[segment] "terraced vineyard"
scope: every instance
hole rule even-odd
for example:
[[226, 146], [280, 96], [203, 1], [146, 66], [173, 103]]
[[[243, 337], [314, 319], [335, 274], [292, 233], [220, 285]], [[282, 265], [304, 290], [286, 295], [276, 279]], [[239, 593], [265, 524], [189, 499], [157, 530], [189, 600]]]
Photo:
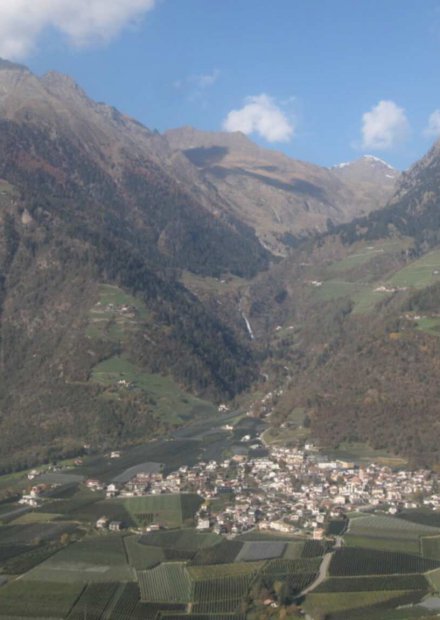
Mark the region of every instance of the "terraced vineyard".
[[215, 579], [209, 579], [197, 581], [193, 584], [193, 588], [191, 597], [194, 602], [207, 602], [211, 603], [215, 601], [227, 601], [239, 599], [245, 596], [255, 575], [249, 574], [235, 577], [231, 576]]
[[191, 581], [184, 563], [175, 563], [163, 563], [155, 568], [145, 571], [138, 572], [138, 578], [142, 601], [162, 603], [188, 603], [191, 599]]
[[440, 567], [440, 561], [427, 559], [413, 555], [395, 552], [391, 552], [348, 547], [339, 549], [335, 552], [330, 565], [330, 575], [337, 577], [355, 575], [383, 575], [394, 574], [401, 575], [415, 573], [422, 573]]
[[82, 620], [86, 617], [101, 618], [110, 601], [116, 593], [119, 587], [119, 583], [103, 583], [101, 584], [91, 584], [85, 589], [77, 603], [68, 617], [68, 620]]
[[417, 539], [423, 535], [431, 535], [440, 534], [440, 529], [431, 526], [412, 522], [402, 519], [397, 519], [393, 517], [371, 515], [350, 520], [348, 531], [350, 535], [378, 537], [386, 538], [411, 539]]
[[408, 574], [406, 575], [389, 575], [377, 577], [378, 576], [344, 577], [332, 577], [323, 582], [316, 588], [315, 592], [353, 592], [391, 590], [415, 590], [428, 591], [430, 587], [428, 582], [425, 576], [420, 574]]
[[83, 591], [84, 585], [76, 583], [56, 583], [45, 581], [30, 583], [22, 581], [16, 581], [1, 587], [0, 592], [0, 616], [13, 617], [42, 618], [46, 619], [53, 618], [65, 618], [73, 607]]

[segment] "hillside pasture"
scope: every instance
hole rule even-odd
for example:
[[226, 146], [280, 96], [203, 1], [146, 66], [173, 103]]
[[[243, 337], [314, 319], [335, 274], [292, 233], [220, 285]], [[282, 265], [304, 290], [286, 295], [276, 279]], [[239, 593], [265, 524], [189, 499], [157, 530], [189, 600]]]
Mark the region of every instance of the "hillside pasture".
[[122, 357], [115, 356], [101, 362], [95, 366], [92, 372], [92, 381], [108, 388], [113, 388], [106, 395], [118, 398], [122, 394], [139, 391], [143, 392], [148, 397], [154, 412], [162, 420], [172, 423], [180, 423], [202, 415], [213, 415], [216, 410], [212, 404], [197, 398], [188, 393], [183, 391], [171, 377], [148, 373], [128, 360]]
[[440, 250], [436, 250], [426, 254], [417, 260], [412, 262], [399, 271], [394, 274], [388, 279], [387, 283], [395, 287], [422, 288], [426, 287], [440, 281]]

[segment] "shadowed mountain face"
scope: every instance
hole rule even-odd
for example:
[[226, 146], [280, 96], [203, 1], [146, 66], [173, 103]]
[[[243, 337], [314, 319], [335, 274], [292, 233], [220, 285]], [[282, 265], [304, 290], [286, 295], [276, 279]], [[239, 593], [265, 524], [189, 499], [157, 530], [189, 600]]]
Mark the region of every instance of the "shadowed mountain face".
[[[173, 379], [177, 395], [185, 388], [214, 399], [229, 398], [248, 386], [257, 373], [244, 328], [232, 329], [179, 282], [181, 270], [200, 276], [236, 275], [248, 278], [267, 267], [269, 256], [249, 227], [229, 215], [216, 214], [169, 173], [170, 148], [162, 138], [108, 106], [91, 101], [69, 78], [53, 73], [37, 79], [26, 68], [4, 62], [0, 67], [0, 436], [1, 458], [10, 465], [25, 463], [75, 449], [85, 441], [111, 445], [161, 432], [179, 421], [159, 418], [160, 402], [146, 388], [150, 375], [164, 374]], [[117, 388], [119, 379], [131, 389]], [[187, 160], [182, 156], [182, 171]]]
[[383, 206], [391, 196], [399, 173], [383, 162], [367, 157], [342, 167], [328, 169], [292, 159], [280, 153], [260, 148], [240, 133], [217, 133], [201, 132], [189, 127], [167, 131], [165, 136], [174, 152], [182, 153], [199, 171], [198, 186], [214, 187], [223, 200], [222, 210], [234, 215], [254, 228], [261, 242], [273, 253], [284, 254], [292, 239], [326, 230], [329, 220], [334, 224], [345, 222]]
[[[250, 339], [251, 323], [259, 328], [258, 305], [269, 315], [268, 326], [291, 300], [291, 291], [278, 290], [277, 267], [289, 280], [290, 259], [277, 266], [274, 254], [284, 255], [300, 238], [325, 229], [330, 219], [334, 224], [371, 210], [372, 196], [383, 178], [396, 174], [387, 167], [360, 161], [341, 171], [324, 169], [260, 148], [240, 134], [206, 134], [185, 128], [159, 135], [107, 105], [92, 101], [70, 78], [52, 72], [39, 79], [23, 66], [0, 62], [0, 470], [33, 463], [56, 455], [76, 453], [85, 441], [99, 447], [119, 445], [163, 433], [204, 411], [207, 404], [195, 397], [227, 400], [251, 386], [259, 376], [263, 345]], [[270, 285], [257, 288], [265, 278]]]

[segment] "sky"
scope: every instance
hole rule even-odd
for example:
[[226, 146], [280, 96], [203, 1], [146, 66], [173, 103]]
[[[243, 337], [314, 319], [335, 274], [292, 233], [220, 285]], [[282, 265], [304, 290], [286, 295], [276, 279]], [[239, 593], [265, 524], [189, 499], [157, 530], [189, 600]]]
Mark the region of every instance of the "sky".
[[0, 0], [0, 57], [22, 62], [39, 75], [53, 69], [71, 75], [93, 99], [107, 102], [152, 128], [160, 131], [184, 125], [212, 131], [242, 131], [262, 146], [281, 150], [289, 156], [327, 166], [355, 159], [366, 153], [375, 155], [404, 170], [422, 156], [440, 135], [440, 0]]

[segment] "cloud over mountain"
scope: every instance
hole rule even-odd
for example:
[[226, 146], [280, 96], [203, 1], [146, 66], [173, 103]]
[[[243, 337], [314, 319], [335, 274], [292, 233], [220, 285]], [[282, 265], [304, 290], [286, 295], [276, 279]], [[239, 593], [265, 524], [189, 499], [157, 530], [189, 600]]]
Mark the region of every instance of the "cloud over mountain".
[[232, 110], [227, 116], [223, 123], [223, 129], [229, 132], [240, 131], [247, 135], [252, 134], [257, 134], [269, 142], [289, 142], [293, 137], [295, 128], [293, 123], [272, 97], [263, 93], [257, 96], [247, 97], [243, 107], [237, 110]]
[[117, 35], [123, 28], [141, 18], [145, 13], [154, 8], [156, 0], [78, 0], [12, 0], [0, 0], [0, 55], [12, 59], [21, 59], [27, 56], [35, 46], [40, 35], [47, 29], [53, 29], [65, 35], [70, 44], [79, 47], [105, 42]]
[[428, 120], [428, 124], [424, 132], [425, 135], [429, 137], [436, 137], [434, 138], [440, 137], [440, 109], [435, 109], [431, 114]]
[[362, 135], [363, 139], [362, 146], [363, 149], [381, 150], [388, 150], [393, 148], [404, 141], [409, 133], [409, 123], [404, 109], [400, 107], [394, 102], [390, 100], [382, 100], [368, 112], [364, 113], [362, 117]]

